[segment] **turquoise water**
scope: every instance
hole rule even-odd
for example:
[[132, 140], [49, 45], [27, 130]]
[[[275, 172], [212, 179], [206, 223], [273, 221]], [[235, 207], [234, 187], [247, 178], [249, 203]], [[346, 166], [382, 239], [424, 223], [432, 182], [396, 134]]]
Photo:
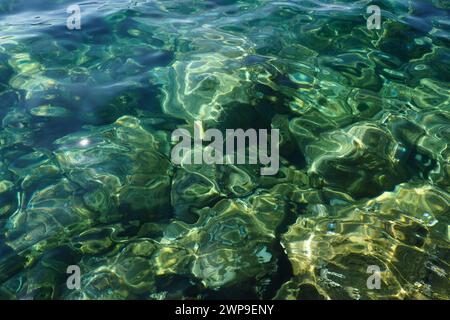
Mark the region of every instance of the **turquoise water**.
[[[450, 2], [442, 0], [412, 1], [318, 1], [221, 0], [133, 1], [104, 0], [81, 3], [81, 30], [67, 29], [69, 0], [0, 0], [0, 299], [450, 299], [450, 218], [449, 214], [450, 170]], [[260, 176], [260, 165], [177, 164], [171, 163], [172, 131], [182, 128], [193, 131], [195, 121], [202, 121], [202, 129], [278, 129], [280, 133], [280, 170], [276, 176]], [[367, 29], [368, 5], [381, 7], [381, 29]], [[69, 289], [67, 267], [76, 265], [80, 270], [80, 288]], [[372, 270], [380, 270], [378, 286]]]

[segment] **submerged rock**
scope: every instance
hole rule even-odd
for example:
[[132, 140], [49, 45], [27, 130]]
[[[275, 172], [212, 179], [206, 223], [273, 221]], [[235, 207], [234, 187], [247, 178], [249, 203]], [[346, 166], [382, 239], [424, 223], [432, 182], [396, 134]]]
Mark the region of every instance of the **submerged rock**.
[[[262, 199], [254, 200], [255, 208], [241, 201], [224, 200], [220, 201], [212, 208], [205, 208], [198, 211], [200, 217], [198, 222], [192, 225], [187, 225], [181, 222], [174, 222], [168, 229], [161, 243], [188, 249], [190, 257], [189, 269], [184, 269], [200, 280], [205, 287], [216, 291], [239, 286], [251, 291], [256, 295], [257, 293], [251, 284], [256, 280], [261, 291], [267, 284], [263, 279], [268, 277], [277, 270], [277, 261], [279, 253], [276, 247], [275, 232], [276, 225], [263, 213], [267, 210], [267, 214], [276, 208], [275, 203], [263, 210]], [[283, 209], [278, 209], [281, 215], [277, 219], [282, 221]], [[178, 254], [176, 250], [173, 255], [174, 259]]]
[[[443, 298], [448, 295], [448, 280], [444, 279], [449, 271], [445, 262], [446, 250], [442, 238], [448, 222], [444, 215], [448, 210], [448, 197], [446, 193], [429, 186], [425, 187], [402, 185], [393, 192], [387, 192], [372, 200], [338, 210], [332, 215], [319, 215], [299, 218], [282, 237], [282, 242], [293, 268], [294, 278], [283, 286], [278, 293], [278, 298], [316, 298], [321, 297], [335, 299], [377, 299], [381, 297], [388, 299], [423, 298]], [[372, 290], [367, 284], [375, 269], [380, 271], [380, 290]]]
[[82, 271], [81, 284], [81, 290], [65, 290], [63, 296], [67, 299], [127, 299], [150, 298], [150, 294], [155, 291], [155, 271], [151, 257], [158, 245], [149, 239], [140, 239], [133, 241], [126, 241], [122, 244], [117, 243], [117, 250], [112, 254], [108, 254], [101, 256], [85, 256], [80, 263], [80, 267]]
[[[31, 247], [50, 248], [68, 243], [73, 236], [83, 234], [96, 223], [133, 220], [150, 221], [156, 217], [168, 219], [171, 213], [170, 204], [171, 164], [164, 154], [167, 150], [166, 133], [146, 128], [137, 118], [125, 117], [117, 120], [113, 125], [95, 128], [61, 138], [55, 143], [58, 147], [53, 153], [36, 151], [29, 153], [24, 152], [7, 166], [21, 184], [20, 208], [6, 219], [5, 242], [17, 252], [27, 252]], [[5, 214], [9, 214], [14, 205], [8, 182], [4, 182], [5, 187], [1, 195], [10, 201], [10, 207], [1, 207]]]
[[145, 129], [137, 118], [129, 117], [121, 117], [112, 125], [103, 127], [82, 133], [70, 135], [58, 140], [56, 144], [60, 146], [55, 152], [56, 158], [62, 170], [68, 177], [72, 181], [83, 187], [89, 194], [84, 196], [85, 201], [91, 210], [102, 212], [102, 218], [109, 222], [115, 216], [111, 214], [111, 208], [115, 208], [128, 217], [149, 220], [153, 215], [169, 217], [170, 207], [171, 164], [167, 157], [163, 154], [167, 149], [166, 133], [157, 131], [153, 132]]
[[317, 186], [328, 186], [345, 192], [355, 197], [373, 196], [385, 190], [391, 189], [397, 184], [408, 178], [406, 171], [399, 162], [394, 159], [395, 151], [398, 145], [389, 132], [371, 124], [358, 124], [346, 129], [322, 134], [321, 139], [306, 146], [305, 155], [309, 165], [308, 173]]

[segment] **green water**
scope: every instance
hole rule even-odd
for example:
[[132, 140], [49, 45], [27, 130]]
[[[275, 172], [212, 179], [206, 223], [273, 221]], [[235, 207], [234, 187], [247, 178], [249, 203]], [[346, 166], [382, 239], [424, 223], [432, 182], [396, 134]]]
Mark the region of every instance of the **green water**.
[[[129, 1], [103, 0], [81, 4], [81, 30], [67, 30], [67, 7], [74, 2], [62, 0], [0, 0], [0, 299], [390, 299], [450, 299], [450, 214], [449, 210], [450, 174], [450, 2], [442, 0], [321, 1], [217, 0]], [[180, 127], [192, 131], [196, 120], [201, 120], [205, 129], [278, 129], [280, 133], [280, 170], [276, 176], [260, 176], [259, 165], [175, 165], [171, 162], [172, 132]], [[381, 28], [368, 30], [366, 8], [373, 3], [381, 8]], [[76, 264], [81, 269], [81, 288], [69, 289], [67, 267]], [[373, 266], [380, 269], [378, 288], [368, 287]]]

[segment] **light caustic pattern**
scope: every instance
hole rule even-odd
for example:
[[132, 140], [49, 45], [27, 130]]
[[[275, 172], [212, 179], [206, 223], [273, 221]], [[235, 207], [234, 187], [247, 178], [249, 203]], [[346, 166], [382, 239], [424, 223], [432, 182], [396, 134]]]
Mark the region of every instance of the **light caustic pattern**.
[[[450, 25], [448, 0], [363, 1], [175, 0], [136, 1], [110, 0], [80, 3], [80, 13], [70, 0], [0, 0], [0, 299], [170, 299], [191, 298], [366, 299], [450, 299], [449, 271], [450, 113]], [[260, 175], [262, 164], [172, 163], [169, 155], [177, 142], [170, 139], [177, 128], [192, 133], [199, 120], [205, 133], [208, 129], [279, 130], [279, 169], [276, 175]], [[192, 154], [205, 151], [206, 143], [191, 148]], [[372, 4], [379, 7], [379, 26]]]

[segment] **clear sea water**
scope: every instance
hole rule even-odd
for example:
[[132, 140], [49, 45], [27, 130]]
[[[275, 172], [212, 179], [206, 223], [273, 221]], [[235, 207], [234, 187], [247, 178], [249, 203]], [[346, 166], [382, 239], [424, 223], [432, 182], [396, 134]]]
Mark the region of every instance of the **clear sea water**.
[[[0, 299], [449, 299], [450, 295], [450, 197], [450, 2], [446, 0], [390, 0], [372, 1], [298, 0], [282, 1], [260, 0], [102, 0], [81, 2], [81, 30], [67, 29], [68, 6], [77, 2], [62, 0], [0, 0]], [[278, 129], [280, 133], [280, 172], [274, 176], [260, 176], [258, 165], [174, 165], [170, 160], [172, 132], [179, 127], [192, 131], [194, 122], [200, 120], [204, 129]], [[378, 5], [381, 10], [381, 29], [367, 29], [368, 5]], [[67, 287], [69, 265], [80, 268], [80, 289]]]

